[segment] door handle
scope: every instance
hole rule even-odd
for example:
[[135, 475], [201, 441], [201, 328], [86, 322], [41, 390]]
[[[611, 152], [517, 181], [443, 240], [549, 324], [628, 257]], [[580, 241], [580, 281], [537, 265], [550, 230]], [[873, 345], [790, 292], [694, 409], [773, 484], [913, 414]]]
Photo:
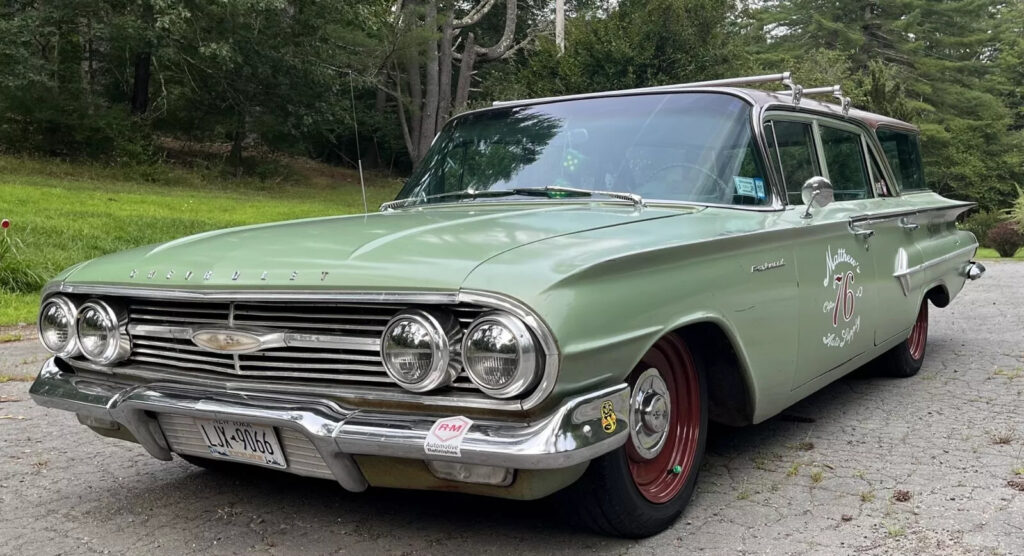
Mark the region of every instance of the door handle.
[[902, 217], [899, 221], [900, 227], [906, 230], [911, 231], [917, 230], [921, 226], [916, 223], [911, 221], [908, 217]]
[[849, 229], [852, 234], [859, 238], [864, 240], [864, 246], [867, 251], [870, 247], [869, 240], [876, 232], [872, 229], [859, 228], [857, 223], [851, 221], [849, 224]]

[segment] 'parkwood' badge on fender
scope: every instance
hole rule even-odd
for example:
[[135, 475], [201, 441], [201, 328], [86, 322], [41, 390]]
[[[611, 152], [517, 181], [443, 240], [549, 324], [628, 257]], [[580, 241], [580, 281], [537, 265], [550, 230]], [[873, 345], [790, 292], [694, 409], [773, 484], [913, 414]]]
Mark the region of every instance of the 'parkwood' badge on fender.
[[191, 339], [196, 345], [211, 351], [233, 353], [239, 353], [255, 351], [261, 347], [263, 342], [257, 335], [241, 331], [217, 330], [205, 330], [194, 333]]

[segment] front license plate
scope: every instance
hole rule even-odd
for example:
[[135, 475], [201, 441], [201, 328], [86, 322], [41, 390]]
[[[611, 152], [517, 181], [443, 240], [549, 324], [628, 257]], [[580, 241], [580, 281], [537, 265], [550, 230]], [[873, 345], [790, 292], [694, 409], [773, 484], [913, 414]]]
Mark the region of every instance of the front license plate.
[[195, 419], [202, 440], [206, 443], [212, 456], [219, 458], [278, 468], [286, 468], [287, 464], [273, 427], [250, 424], [243, 422], [224, 420], [209, 420]]

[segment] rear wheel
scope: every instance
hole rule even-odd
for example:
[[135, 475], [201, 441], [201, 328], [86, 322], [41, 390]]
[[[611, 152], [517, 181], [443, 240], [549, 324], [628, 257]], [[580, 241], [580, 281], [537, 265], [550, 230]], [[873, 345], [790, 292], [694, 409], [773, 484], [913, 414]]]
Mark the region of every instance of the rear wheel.
[[879, 359], [884, 373], [890, 376], [905, 378], [916, 375], [921, 368], [926, 352], [928, 324], [928, 300], [924, 299], [921, 304], [917, 318], [906, 341], [901, 343], [888, 351]]
[[670, 335], [658, 341], [644, 356], [630, 374], [629, 438], [624, 447], [592, 461], [584, 476], [566, 492], [573, 510], [585, 524], [600, 533], [631, 538], [642, 538], [661, 532], [673, 524], [692, 496], [704, 453], [707, 430], [707, 390], [703, 369], [682, 338]]

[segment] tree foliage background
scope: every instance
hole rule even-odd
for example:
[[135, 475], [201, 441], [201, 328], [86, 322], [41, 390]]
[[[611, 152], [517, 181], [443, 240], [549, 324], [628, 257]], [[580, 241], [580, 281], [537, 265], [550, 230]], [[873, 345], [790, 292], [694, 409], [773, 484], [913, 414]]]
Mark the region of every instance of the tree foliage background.
[[791, 70], [804, 86], [841, 83], [857, 106], [913, 122], [921, 127], [929, 185], [943, 194], [973, 200], [990, 209], [1010, 206], [1024, 180], [1024, 1], [1015, 0], [567, 0], [566, 51], [561, 54], [553, 41], [553, 0], [0, 0], [0, 151], [135, 164], [164, 161], [176, 143], [220, 145], [224, 163], [238, 172], [248, 171], [244, 162], [274, 151], [352, 166], [359, 156], [366, 165], [406, 172], [422, 158], [436, 131], [450, 115], [497, 100], [623, 88]]

